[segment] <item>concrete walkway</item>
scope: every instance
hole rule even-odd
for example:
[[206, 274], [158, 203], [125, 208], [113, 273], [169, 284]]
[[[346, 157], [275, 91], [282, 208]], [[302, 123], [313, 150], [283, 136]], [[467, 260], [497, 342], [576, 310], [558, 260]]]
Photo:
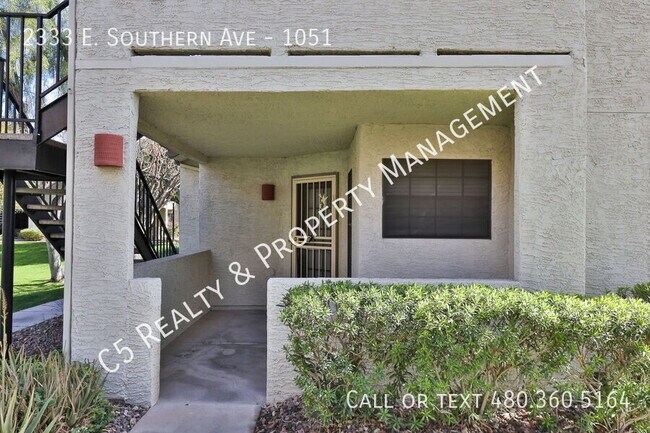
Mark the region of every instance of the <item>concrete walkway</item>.
[[161, 387], [160, 400], [136, 425], [130, 433], [252, 433], [261, 405], [265, 402], [266, 367], [266, 315], [264, 311], [243, 310], [239, 311], [218, 311], [210, 312], [164, 349], [161, 358]]
[[30, 326], [35, 325], [49, 319], [59, 316], [63, 314], [63, 300], [62, 299], [43, 304], [13, 313], [13, 331], [16, 332]]

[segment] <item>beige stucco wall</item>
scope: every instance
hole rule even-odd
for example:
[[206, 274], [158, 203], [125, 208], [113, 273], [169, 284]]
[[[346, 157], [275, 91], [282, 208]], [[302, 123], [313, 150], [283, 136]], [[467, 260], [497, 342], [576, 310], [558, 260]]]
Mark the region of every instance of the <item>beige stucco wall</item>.
[[[224, 299], [217, 304], [226, 307], [264, 307], [266, 303], [266, 282], [269, 277], [291, 277], [291, 258], [288, 254], [283, 260], [275, 253], [269, 260], [270, 269], [266, 269], [254, 251], [255, 246], [261, 243], [269, 244], [279, 238], [288, 239], [288, 232], [293, 226], [291, 216], [291, 177], [298, 176], [331, 173], [338, 174], [340, 193], [344, 193], [348, 169], [348, 151], [341, 151], [286, 158], [232, 158], [214, 159], [208, 164], [202, 164], [200, 171], [200, 186], [201, 208], [200, 229], [201, 247], [213, 251], [214, 278], [219, 278]], [[340, 275], [345, 275], [347, 268], [346, 248], [347, 244], [346, 225], [338, 224], [339, 251], [338, 262]], [[229, 270], [229, 264], [236, 260], [256, 277], [244, 286], [238, 286]], [[261, 199], [261, 184], [275, 184], [275, 201], [265, 201]]]
[[587, 243], [586, 292], [593, 294], [599, 294], [623, 285], [631, 285], [650, 280], [650, 113], [588, 113], [589, 156], [587, 162], [588, 177], [587, 188]]
[[[125, 384], [124, 390], [119, 393], [112, 393], [109, 388], [109, 397], [122, 398], [131, 403], [148, 407], [154, 405], [158, 400], [160, 388], [160, 358], [161, 344], [152, 341], [149, 347], [143, 343], [139, 335], [133, 332], [124, 333], [124, 340], [118, 347], [129, 347], [133, 354], [132, 365], [121, 364], [121, 371], [108, 375], [109, 386], [113, 382], [123, 380]], [[135, 278], [130, 280], [127, 298], [126, 328], [131, 330], [143, 323], [153, 324], [160, 316], [159, 311], [161, 304], [161, 280], [157, 278]], [[154, 329], [152, 336], [159, 338], [159, 333]], [[117, 362], [121, 361], [120, 357], [108, 357]], [[112, 364], [108, 362], [108, 368], [114, 368]], [[122, 356], [129, 356], [126, 352]], [[105, 355], [104, 360], [108, 359]]]
[[[157, 278], [160, 282], [161, 301], [157, 319], [165, 317], [164, 323], [170, 324], [166, 332], [173, 330], [173, 333], [161, 341], [161, 349], [177, 338], [199, 319], [190, 318], [184, 305], [185, 301], [196, 315], [200, 311], [207, 312], [205, 305], [199, 298], [193, 296], [208, 285], [215, 287], [211, 265], [211, 254], [209, 250], [190, 254], [182, 254], [151, 261], [134, 264], [134, 278]], [[179, 329], [174, 329], [173, 323], [172, 308], [191, 319], [190, 322], [180, 322]], [[152, 327], [154, 323], [149, 323]]]
[[[571, 71], [553, 71], [533, 98], [527, 98], [515, 105], [515, 279], [527, 288], [584, 294], [585, 280], [585, 180], [586, 140], [584, 111], [586, 107], [585, 94], [584, 68], [578, 65]], [[566, 74], [573, 75], [576, 86], [570, 85], [571, 80], [561, 80], [560, 76]], [[561, 108], [564, 104], [563, 100], [571, 100], [571, 109], [566, 111]]]
[[[130, 286], [133, 274], [134, 216], [123, 209], [134, 209], [134, 190], [138, 104], [137, 96], [128, 90], [104, 85], [91, 74], [76, 73], [74, 136], [74, 159], [67, 164], [74, 164], [73, 209], [68, 209], [72, 214], [71, 229], [66, 230], [66, 238], [72, 236], [72, 268], [66, 281], [68, 300], [73, 315], [69, 319], [71, 358], [75, 360], [97, 359], [101, 349], [111, 349], [117, 340], [131, 337], [127, 330], [131, 319], [140, 320], [129, 314], [129, 303], [135, 301], [130, 295]], [[94, 162], [94, 134], [102, 132], [117, 134], [124, 136], [124, 167], [95, 167]], [[121, 365], [118, 372], [108, 375], [106, 387], [108, 395], [125, 398], [130, 395], [127, 390], [127, 376], [145, 378], [150, 374], [146, 362], [135, 367], [134, 373], [130, 374], [135, 364]], [[148, 310], [157, 311], [154, 298], [148, 298], [153, 303], [141, 303], [142, 320], [149, 320]], [[115, 363], [121, 363], [125, 356], [113, 352], [103, 359], [112, 369]], [[76, 98], [77, 94], [93, 94], [92, 98]]]
[[[480, 158], [493, 160], [493, 231], [491, 240], [382, 239], [381, 230], [382, 219], [381, 176], [377, 163], [394, 152], [403, 152], [410, 149], [424, 136], [441, 127], [434, 125], [364, 125], [359, 127], [350, 151], [355, 155], [353, 170], [354, 185], [370, 176], [376, 198], [363, 197], [363, 206], [354, 206], [353, 275], [366, 277], [513, 278], [513, 150], [510, 127], [484, 127], [472, 134], [445, 152], [444, 158]], [[291, 218], [291, 177], [311, 174], [334, 173], [338, 175], [339, 196], [347, 192], [347, 174], [350, 166], [348, 150], [290, 158], [255, 159], [251, 158], [231, 158], [215, 159], [201, 166], [201, 248], [213, 250], [214, 277], [220, 279], [225, 299], [217, 304], [221, 306], [262, 306], [266, 303], [265, 288], [268, 277], [291, 277], [291, 256], [281, 259], [276, 253], [269, 260], [270, 268], [266, 269], [254, 252], [254, 247], [263, 242], [268, 244], [278, 238], [288, 239], [288, 230], [293, 226]], [[338, 276], [347, 276], [347, 223], [342, 219], [338, 229]], [[234, 259], [249, 269], [257, 278], [242, 287], [236, 285], [228, 267]], [[276, 188], [275, 201], [261, 201], [261, 185], [265, 183], [273, 183]]]
[[[107, 29], [115, 27], [121, 31], [153, 30], [162, 31], [215, 31], [220, 38], [223, 27], [240, 31], [257, 31], [257, 46], [271, 48], [274, 55], [285, 55], [287, 48], [283, 30], [287, 28], [329, 28], [331, 48], [375, 50], [400, 49], [419, 49], [426, 54], [433, 54], [437, 48], [504, 50], [523, 50], [572, 51], [581, 57], [584, 52], [584, 2], [573, 0], [562, 0], [551, 2], [531, 2], [527, 0], [486, 2], [482, 0], [455, 1], [447, 0], [433, 2], [429, 0], [403, 1], [374, 1], [352, 2], [341, 0], [331, 1], [323, 0], [308, 2], [258, 2], [253, 8], [246, 2], [207, 2], [196, 0], [183, 1], [182, 7], [170, 0], [156, 1], [135, 1], [108, 0], [100, 2], [79, 2], [79, 26], [92, 28], [92, 34], [96, 37], [86, 46], [79, 46], [79, 59], [98, 58], [123, 58], [129, 55], [128, 48], [105, 46]], [[272, 36], [274, 40], [264, 40], [263, 36]]]
[[598, 294], [616, 287], [650, 280], [650, 85], [648, 81], [650, 74], [650, 3], [645, 0], [621, 2], [610, 0], [586, 2], [586, 23], [588, 75], [587, 135], [588, 139], [587, 176], [587, 248], [586, 293]]
[[426, 278], [470, 278], [509, 279], [513, 277], [513, 208], [514, 192], [513, 163], [514, 151], [511, 138], [511, 129], [506, 127], [483, 126], [452, 145], [448, 145], [438, 157], [445, 159], [488, 159], [492, 161], [492, 239], [382, 239], [382, 174], [377, 165], [394, 153], [399, 159], [407, 151], [420, 156], [415, 146], [427, 137], [433, 138], [437, 129], [446, 130], [448, 125], [370, 125], [359, 126], [354, 142], [354, 157], [353, 176], [356, 182], [365, 182], [370, 177], [372, 187], [377, 197], [364, 199], [362, 205], [354, 209], [353, 232], [354, 277]]
[[179, 223], [180, 233], [180, 253], [185, 254], [196, 252], [200, 250], [199, 218], [200, 216], [199, 207], [200, 200], [199, 195], [199, 169], [188, 165], [180, 164], [180, 219]]

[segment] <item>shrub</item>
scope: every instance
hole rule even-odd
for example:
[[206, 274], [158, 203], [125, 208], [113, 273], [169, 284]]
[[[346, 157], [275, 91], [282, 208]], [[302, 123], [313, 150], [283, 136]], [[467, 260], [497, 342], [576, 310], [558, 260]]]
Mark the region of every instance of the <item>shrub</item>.
[[[460, 286], [380, 285], [345, 282], [327, 282], [320, 286], [303, 285], [291, 289], [284, 298], [281, 319], [290, 329], [287, 355], [297, 372], [297, 384], [301, 387], [307, 413], [325, 424], [347, 420], [354, 415], [381, 421], [395, 429], [406, 426], [414, 430], [432, 421], [454, 424], [478, 421], [498, 410], [508, 409], [518, 392], [523, 390], [530, 399], [524, 406], [542, 412], [565, 392], [576, 402], [590, 406], [582, 422], [591, 431], [650, 431], [650, 363], [650, 305], [612, 295], [592, 299], [542, 292], [532, 293], [512, 288], [494, 288], [482, 285]], [[349, 391], [357, 391], [357, 395], [391, 395], [398, 403], [402, 395], [427, 395], [427, 404], [419, 408], [392, 410], [369, 407], [352, 409], [346, 404]], [[472, 395], [472, 405], [454, 407], [440, 403], [439, 396], [450, 394]], [[611, 408], [595, 408], [598, 397], [602, 401], [609, 399]]]
[[[0, 433], [33, 433], [40, 432], [47, 433], [72, 432], [99, 432], [109, 420], [106, 416], [100, 417], [97, 408], [107, 407], [108, 403], [102, 396], [103, 374], [92, 364], [75, 362], [67, 363], [59, 352], [53, 352], [46, 356], [28, 357], [21, 351], [8, 350], [0, 362]], [[102, 424], [97, 426], [97, 420]]]
[[650, 282], [646, 282], [644, 283], [640, 283], [633, 286], [632, 287], [626, 286], [619, 287], [617, 290], [617, 295], [627, 298], [637, 298], [650, 303]]
[[19, 232], [19, 237], [24, 240], [29, 241], [39, 241], [43, 240], [44, 237], [42, 233], [37, 229], [24, 229]]

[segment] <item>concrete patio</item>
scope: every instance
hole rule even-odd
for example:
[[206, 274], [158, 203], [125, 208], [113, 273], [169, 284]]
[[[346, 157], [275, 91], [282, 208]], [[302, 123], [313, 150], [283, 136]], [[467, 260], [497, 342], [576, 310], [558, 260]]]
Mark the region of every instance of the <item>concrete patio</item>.
[[159, 401], [135, 426], [131, 433], [171, 433], [175, 432], [196, 433], [252, 433], [261, 405], [265, 403], [266, 365], [266, 311], [240, 310], [236, 311], [216, 311], [210, 312], [164, 349], [161, 356], [161, 389]]

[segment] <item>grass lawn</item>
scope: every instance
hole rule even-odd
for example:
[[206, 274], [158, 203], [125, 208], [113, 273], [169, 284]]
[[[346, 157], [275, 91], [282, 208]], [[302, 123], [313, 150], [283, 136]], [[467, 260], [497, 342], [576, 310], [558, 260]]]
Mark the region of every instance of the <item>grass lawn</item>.
[[14, 312], [44, 303], [63, 298], [63, 283], [54, 283], [49, 281], [50, 277], [47, 248], [45, 242], [15, 242], [15, 249], [14, 294]]

